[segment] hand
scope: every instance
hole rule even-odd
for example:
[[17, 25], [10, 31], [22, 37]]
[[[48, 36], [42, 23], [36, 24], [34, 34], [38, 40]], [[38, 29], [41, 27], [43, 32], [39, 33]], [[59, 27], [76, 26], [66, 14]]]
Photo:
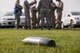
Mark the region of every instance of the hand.
[[38, 1], [34, 0], [35, 3], [38, 3], [36, 2]]

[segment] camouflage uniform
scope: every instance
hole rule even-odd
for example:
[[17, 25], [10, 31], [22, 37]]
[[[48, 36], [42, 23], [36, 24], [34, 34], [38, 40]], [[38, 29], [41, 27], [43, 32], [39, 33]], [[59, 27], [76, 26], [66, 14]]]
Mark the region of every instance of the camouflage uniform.
[[55, 3], [53, 3], [50, 13], [51, 21], [51, 25], [54, 29], [56, 25], [56, 23], [55, 12], [56, 7]]
[[40, 27], [40, 20], [41, 18], [40, 11], [38, 11], [37, 23], [37, 27]]
[[63, 2], [60, 0], [56, 2], [57, 10], [56, 8], [57, 18], [57, 27], [55, 27], [60, 29], [61, 28], [61, 24], [62, 22], [61, 21], [63, 8]]
[[27, 28], [31, 29], [31, 25], [30, 14], [30, 6], [36, 3], [36, 1], [32, 2], [33, 3], [28, 3], [28, 1], [26, 0], [24, 2], [24, 6], [25, 18], [25, 23], [24, 28], [27, 29]]
[[36, 6], [33, 6], [31, 10], [32, 16], [32, 26], [33, 28], [36, 27], [37, 22], [37, 18], [36, 15], [37, 11]]
[[51, 4], [53, 3], [52, 0], [40, 0], [38, 6], [38, 11], [40, 11], [41, 24], [41, 29], [45, 28], [44, 27], [45, 22], [44, 24], [45, 21], [44, 20], [44, 17], [46, 17], [47, 24], [47, 28], [50, 29], [51, 29], [50, 26], [51, 21], [50, 16]]

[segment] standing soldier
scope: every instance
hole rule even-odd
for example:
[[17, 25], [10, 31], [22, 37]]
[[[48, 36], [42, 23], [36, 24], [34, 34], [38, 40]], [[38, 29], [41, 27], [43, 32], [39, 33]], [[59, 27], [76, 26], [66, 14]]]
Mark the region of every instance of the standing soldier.
[[41, 30], [43, 30], [44, 26], [44, 21], [45, 23], [44, 18], [45, 17], [46, 17], [47, 23], [47, 27], [50, 31], [51, 27], [50, 28], [51, 23], [50, 12], [53, 1], [51, 0], [40, 0], [38, 6], [38, 11], [40, 11], [41, 24]]
[[54, 29], [55, 28], [56, 24], [55, 12], [56, 6], [54, 2], [53, 2], [50, 13], [51, 21], [51, 25]]
[[37, 19], [36, 15], [37, 11], [36, 6], [35, 4], [34, 7], [33, 5], [31, 9], [32, 17], [32, 27], [35, 28], [37, 23]]
[[24, 28], [27, 29], [27, 28], [31, 29], [31, 25], [30, 18], [30, 6], [36, 3], [36, 0], [34, 2], [30, 3], [29, 4], [27, 0], [24, 1], [24, 6], [25, 18], [25, 23]]
[[63, 2], [60, 0], [56, 0], [57, 2], [56, 1], [57, 10], [56, 8], [57, 18], [57, 24], [56, 28], [60, 29], [61, 27], [62, 22], [61, 21], [63, 8]]
[[20, 17], [22, 14], [22, 8], [23, 8], [19, 3], [21, 2], [18, 0], [17, 1], [15, 5], [14, 11], [16, 22], [15, 20], [15, 25], [18, 30], [20, 23]]

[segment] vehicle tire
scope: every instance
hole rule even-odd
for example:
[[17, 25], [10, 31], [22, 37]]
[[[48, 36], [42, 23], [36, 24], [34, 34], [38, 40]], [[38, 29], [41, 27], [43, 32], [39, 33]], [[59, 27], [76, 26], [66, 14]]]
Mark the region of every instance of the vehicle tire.
[[73, 22], [74, 24], [74, 22], [71, 18], [70, 23], [70, 28], [73, 28], [74, 26]]

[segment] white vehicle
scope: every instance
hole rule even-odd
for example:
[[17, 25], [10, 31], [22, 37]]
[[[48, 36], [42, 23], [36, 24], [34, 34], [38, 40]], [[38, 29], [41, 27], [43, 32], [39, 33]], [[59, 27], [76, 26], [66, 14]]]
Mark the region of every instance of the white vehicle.
[[73, 27], [79, 25], [80, 25], [80, 12], [69, 12], [63, 17], [62, 18], [62, 27], [67, 26]]
[[[0, 18], [0, 26], [15, 26], [15, 17], [13, 13], [11, 12], [6, 13], [3, 17]], [[21, 17], [20, 15], [20, 24], [21, 26], [25, 24], [24, 23], [25, 18], [23, 14]]]

